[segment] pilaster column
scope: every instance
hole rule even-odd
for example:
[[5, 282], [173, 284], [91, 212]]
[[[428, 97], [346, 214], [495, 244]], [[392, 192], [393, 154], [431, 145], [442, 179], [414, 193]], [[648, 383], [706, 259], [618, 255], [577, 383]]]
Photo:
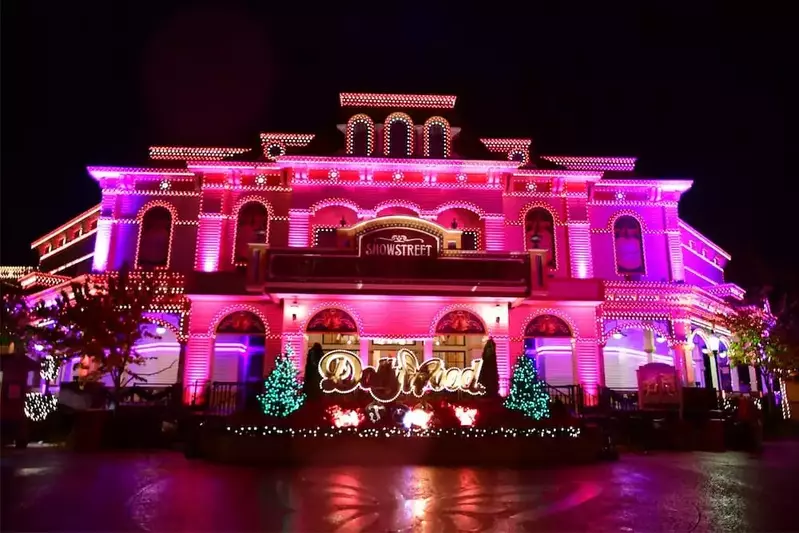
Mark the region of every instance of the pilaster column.
[[311, 212], [306, 209], [289, 209], [289, 232], [288, 243], [290, 247], [310, 247], [310, 227], [309, 227]]
[[426, 361], [433, 359], [434, 355], [435, 337], [428, 339], [423, 340], [423, 360]]
[[676, 206], [668, 206], [664, 208], [665, 220], [665, 231], [667, 239], [668, 253], [670, 261], [672, 281], [684, 281], [685, 277], [681, 238], [681, 231], [679, 227], [679, 221], [677, 207]]
[[370, 357], [371, 357], [370, 351], [370, 347], [371, 341], [368, 339], [360, 338], [359, 354], [360, 358], [363, 365], [371, 365]]
[[221, 214], [201, 213], [199, 219], [199, 224], [197, 234], [197, 238], [195, 260], [195, 270], [206, 272], [214, 272], [219, 270], [219, 265], [221, 253], [221, 244], [223, 240], [222, 235], [225, 217]]
[[506, 395], [509, 390], [510, 374], [513, 362], [511, 358], [515, 359], [516, 354], [511, 354], [511, 342], [509, 336], [504, 335], [493, 337], [496, 345], [496, 352], [500, 394]]
[[570, 273], [573, 278], [588, 279], [594, 277], [592, 256], [590, 226], [588, 221], [570, 221], [567, 223], [570, 260]]
[[504, 215], [490, 215], [486, 214], [483, 218], [485, 235], [484, 233], [485, 251], [503, 251], [506, 249], [505, 242], [505, 219]]
[[190, 334], [186, 344], [184, 357], [185, 361], [183, 374], [184, 402], [188, 404], [201, 404], [204, 399], [204, 392], [210, 379], [212, 364], [214, 341], [214, 337], [209, 334]]
[[573, 354], [576, 365], [576, 374], [579, 384], [582, 385], [586, 392], [595, 395], [597, 391], [597, 387], [602, 384], [602, 368], [603, 364], [602, 347], [597, 337], [578, 337], [573, 340]]

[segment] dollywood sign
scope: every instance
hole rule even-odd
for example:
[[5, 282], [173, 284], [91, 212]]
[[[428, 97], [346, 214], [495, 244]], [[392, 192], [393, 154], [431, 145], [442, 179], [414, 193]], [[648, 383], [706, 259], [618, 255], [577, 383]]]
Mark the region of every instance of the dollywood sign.
[[357, 354], [344, 350], [336, 350], [326, 353], [321, 359], [318, 367], [321, 377], [321, 389], [327, 393], [349, 393], [359, 389], [369, 392], [374, 399], [381, 402], [391, 402], [401, 394], [412, 394], [418, 398], [428, 391], [460, 391], [475, 395], [485, 394], [485, 388], [479, 381], [480, 373], [483, 363], [482, 359], [473, 360], [470, 367], [462, 369], [458, 368], [447, 368], [442, 359], [430, 359], [420, 365], [412, 352], [401, 348], [394, 359], [386, 358], [379, 361], [377, 367], [364, 366]]

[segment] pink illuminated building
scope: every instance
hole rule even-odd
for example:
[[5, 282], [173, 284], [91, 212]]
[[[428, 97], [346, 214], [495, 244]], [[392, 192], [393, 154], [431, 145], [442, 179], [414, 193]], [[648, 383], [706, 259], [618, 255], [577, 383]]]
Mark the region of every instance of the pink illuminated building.
[[278, 352], [291, 346], [300, 369], [309, 346], [318, 342], [326, 349], [350, 349], [368, 365], [407, 347], [420, 361], [439, 356], [449, 366], [468, 366], [491, 336], [496, 342], [502, 386], [506, 388], [513, 359], [522, 352], [534, 357], [544, 379], [553, 386], [580, 384], [587, 390], [636, 388], [636, 368], [651, 361], [674, 365], [685, 385], [756, 391], [758, 379], [751, 368], [730, 368], [725, 355], [729, 334], [713, 321], [744, 295], [742, 289], [723, 280], [728, 254], [678, 217], [678, 203], [692, 181], [634, 177], [634, 157], [583, 157], [535, 155], [531, 138], [477, 138], [452, 123], [455, 95], [342, 94], [337, 150], [324, 147], [327, 138], [308, 133], [262, 133], [259, 151], [246, 148], [152, 147], [149, 168], [89, 167], [102, 193], [102, 203], [32, 244], [41, 256], [40, 268], [21, 277], [44, 299], [76, 275], [120, 269], [126, 263], [136, 268], [164, 271], [163, 282], [173, 284], [180, 297], [173, 306], [153, 311], [153, 322], [163, 338], [144, 348], [156, 356], [166, 382], [200, 383], [260, 380]]

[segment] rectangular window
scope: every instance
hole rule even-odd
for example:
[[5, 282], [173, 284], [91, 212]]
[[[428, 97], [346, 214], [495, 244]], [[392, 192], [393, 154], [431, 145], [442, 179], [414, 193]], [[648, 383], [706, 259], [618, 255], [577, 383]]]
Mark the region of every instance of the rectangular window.
[[436, 358], [443, 360], [447, 368], [464, 368], [466, 365], [466, 352], [462, 351], [435, 351], [432, 355]]

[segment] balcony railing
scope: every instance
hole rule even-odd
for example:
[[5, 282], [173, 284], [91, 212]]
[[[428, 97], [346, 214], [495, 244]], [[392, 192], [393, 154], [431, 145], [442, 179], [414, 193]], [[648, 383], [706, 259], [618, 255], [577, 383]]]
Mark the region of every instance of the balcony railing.
[[285, 250], [266, 249], [262, 254], [256, 252], [248, 278], [250, 286], [265, 286], [275, 282], [284, 283], [290, 282], [339, 283], [354, 282], [358, 283], [435, 285], [464, 286], [471, 285], [503, 287], [517, 287], [522, 290], [528, 290], [531, 276], [530, 255], [477, 253], [445, 255], [433, 258], [361, 257], [355, 254], [327, 253], [309, 249]]

